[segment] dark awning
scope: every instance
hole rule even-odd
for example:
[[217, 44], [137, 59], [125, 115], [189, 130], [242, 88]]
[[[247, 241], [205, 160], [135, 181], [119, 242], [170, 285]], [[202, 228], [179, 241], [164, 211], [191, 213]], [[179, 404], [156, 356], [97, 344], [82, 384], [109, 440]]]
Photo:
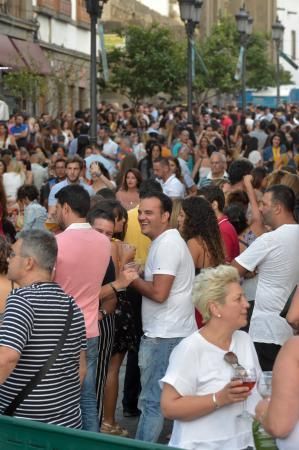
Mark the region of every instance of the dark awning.
[[26, 64], [28, 68], [37, 73], [45, 75], [50, 74], [51, 68], [48, 60], [44, 53], [39, 44], [18, 39], [10, 38], [17, 51], [23, 60]]
[[26, 64], [21, 57], [8, 36], [0, 34], [0, 65], [14, 68], [18, 68], [18, 69], [27, 67], [26, 66]]

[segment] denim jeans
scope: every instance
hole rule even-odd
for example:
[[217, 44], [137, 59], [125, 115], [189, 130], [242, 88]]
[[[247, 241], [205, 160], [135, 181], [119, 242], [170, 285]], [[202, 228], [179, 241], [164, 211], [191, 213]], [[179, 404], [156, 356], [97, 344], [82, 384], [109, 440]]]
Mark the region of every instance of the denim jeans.
[[138, 406], [142, 413], [141, 414], [136, 434], [136, 439], [151, 442], [157, 442], [163, 426], [163, 418], [160, 407], [160, 402], [161, 390], [158, 381], [165, 375], [169, 360], [170, 355], [175, 346], [180, 342], [182, 338], [149, 338], [144, 335], [141, 339], [139, 354], [139, 365], [141, 373], [141, 384], [142, 388]]
[[81, 390], [81, 401], [80, 403], [82, 415], [82, 426], [83, 430], [90, 431], [99, 432], [99, 423], [97, 407], [96, 392], [96, 372], [97, 368], [98, 346], [98, 337], [87, 339], [87, 372], [82, 385]]

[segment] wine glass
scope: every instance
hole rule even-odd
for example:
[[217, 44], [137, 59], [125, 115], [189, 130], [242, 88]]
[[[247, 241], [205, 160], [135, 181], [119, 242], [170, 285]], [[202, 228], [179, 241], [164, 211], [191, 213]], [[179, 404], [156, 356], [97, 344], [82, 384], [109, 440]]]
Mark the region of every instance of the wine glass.
[[257, 387], [258, 391], [260, 394], [264, 399], [269, 398], [270, 398], [272, 391], [272, 371], [264, 371], [266, 372], [261, 372], [261, 373], [258, 380]]
[[[232, 382], [234, 380], [238, 380], [242, 381], [242, 386], [245, 386], [249, 388], [249, 391], [251, 391], [255, 385], [257, 380], [257, 376], [256, 369], [254, 368], [245, 369], [239, 366], [234, 368], [234, 373], [232, 378]], [[248, 413], [247, 409], [246, 404], [247, 406], [247, 402], [246, 399], [243, 403], [243, 412], [236, 417], [246, 419], [250, 419], [253, 417]]]
[[[272, 371], [263, 371], [265, 372], [261, 372], [261, 373], [258, 380], [257, 387], [259, 393], [262, 397], [264, 399], [268, 399], [271, 397], [272, 389]], [[263, 425], [259, 425], [259, 428], [261, 432], [268, 436], [268, 435], [262, 426]]]

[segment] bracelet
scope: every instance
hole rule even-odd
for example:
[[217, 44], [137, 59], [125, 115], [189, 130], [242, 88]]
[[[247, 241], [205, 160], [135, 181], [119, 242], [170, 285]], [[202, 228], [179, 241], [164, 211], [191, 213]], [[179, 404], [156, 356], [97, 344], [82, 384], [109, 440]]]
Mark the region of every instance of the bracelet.
[[111, 281], [109, 284], [113, 291], [114, 291], [115, 295], [119, 294], [118, 293], [117, 289], [115, 287]]
[[220, 406], [217, 401], [216, 397], [216, 393], [213, 393], [212, 396], [213, 405], [215, 406], [215, 409], [219, 409], [220, 407]]

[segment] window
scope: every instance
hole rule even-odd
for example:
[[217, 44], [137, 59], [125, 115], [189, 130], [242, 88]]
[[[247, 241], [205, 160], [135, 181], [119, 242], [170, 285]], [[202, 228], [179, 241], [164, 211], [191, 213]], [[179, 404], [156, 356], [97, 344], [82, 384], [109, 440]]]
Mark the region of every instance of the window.
[[88, 13], [87, 12], [86, 8], [86, 4], [85, 0], [77, 0], [77, 21], [82, 23], [82, 22], [87, 24], [90, 22], [90, 18]]

